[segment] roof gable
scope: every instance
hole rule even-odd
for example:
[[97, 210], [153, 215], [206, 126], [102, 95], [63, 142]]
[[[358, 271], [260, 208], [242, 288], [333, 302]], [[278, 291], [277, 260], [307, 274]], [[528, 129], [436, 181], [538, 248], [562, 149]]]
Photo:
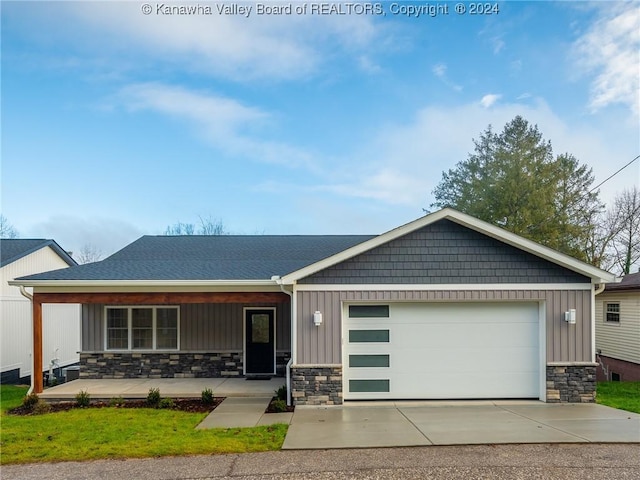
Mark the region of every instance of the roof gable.
[[535, 283], [546, 284], [590, 283], [590, 278], [515, 247], [446, 219], [441, 219], [358, 255], [299, 280], [298, 284], [350, 284], [418, 285]]
[[310, 276], [325, 269], [392, 241], [441, 220], [448, 220], [457, 224], [475, 231], [545, 260], [591, 279], [592, 283], [603, 283], [616, 281], [615, 275], [600, 269], [510, 232], [450, 208], [446, 208], [420, 218], [360, 244], [343, 251], [335, 255], [285, 276], [282, 280], [285, 283], [293, 283]]
[[3, 267], [43, 248], [50, 247], [64, 261], [70, 266], [76, 266], [77, 262], [53, 240], [49, 239], [0, 239], [0, 267]]

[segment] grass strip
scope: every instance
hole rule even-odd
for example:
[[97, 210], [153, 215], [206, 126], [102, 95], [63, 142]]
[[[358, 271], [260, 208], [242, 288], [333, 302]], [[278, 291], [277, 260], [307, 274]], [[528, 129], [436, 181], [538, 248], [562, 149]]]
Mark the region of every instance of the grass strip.
[[626, 410], [631, 412], [640, 413], [640, 382], [598, 382], [596, 399], [597, 403], [619, 409]]
[[28, 416], [12, 416], [6, 414], [6, 410], [19, 405], [26, 389], [21, 392], [2, 386], [0, 395], [3, 413], [1, 418], [0, 445], [1, 450], [0, 463], [5, 464], [41, 462], [76, 461], [103, 459], [155, 457], [159, 456], [256, 452], [280, 449], [286, 435], [287, 425], [276, 425], [246, 428], [195, 430], [195, 426], [205, 418], [206, 413], [190, 413], [171, 410], [142, 408], [138, 409], [112, 408], [90, 409], [75, 409], [70, 411]]

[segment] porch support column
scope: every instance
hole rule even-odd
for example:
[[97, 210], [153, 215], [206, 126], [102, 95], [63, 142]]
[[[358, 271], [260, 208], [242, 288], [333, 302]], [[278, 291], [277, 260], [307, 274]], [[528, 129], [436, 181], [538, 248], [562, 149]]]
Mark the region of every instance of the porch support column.
[[32, 328], [33, 338], [33, 350], [32, 354], [33, 362], [32, 370], [33, 388], [34, 393], [39, 394], [43, 392], [43, 373], [42, 369], [43, 361], [43, 342], [42, 319], [42, 303], [38, 300], [36, 295], [34, 295], [33, 302], [33, 324]]

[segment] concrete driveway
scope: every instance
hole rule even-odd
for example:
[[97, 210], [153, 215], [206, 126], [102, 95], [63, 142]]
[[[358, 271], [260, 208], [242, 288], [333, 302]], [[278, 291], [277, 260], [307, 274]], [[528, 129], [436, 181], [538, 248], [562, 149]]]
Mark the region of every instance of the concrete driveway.
[[595, 404], [548, 404], [536, 401], [465, 401], [461, 402], [378, 402], [351, 403], [344, 406], [322, 407], [297, 406], [282, 449], [302, 449], [391, 447], [438, 445], [552, 443], [621, 442], [640, 442], [640, 415]]

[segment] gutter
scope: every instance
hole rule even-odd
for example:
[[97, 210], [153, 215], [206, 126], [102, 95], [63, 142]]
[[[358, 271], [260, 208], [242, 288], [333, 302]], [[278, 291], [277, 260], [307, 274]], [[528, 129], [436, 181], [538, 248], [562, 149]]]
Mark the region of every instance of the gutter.
[[[21, 294], [30, 301], [31, 311], [31, 315], [33, 319], [33, 296], [27, 292], [25, 287], [23, 285], [19, 285], [19, 289]], [[34, 376], [35, 372], [32, 371], [32, 373], [30, 376], [30, 386], [26, 394], [26, 395], [30, 395], [34, 389]], [[33, 354], [34, 346], [33, 331], [31, 335], [32, 359], [33, 364]]]
[[294, 359], [296, 355], [295, 350], [297, 328], [296, 330], [295, 301], [295, 296], [293, 290], [289, 291], [284, 288], [284, 284], [280, 276], [271, 276], [271, 280], [275, 282], [280, 288], [282, 292], [290, 296], [291, 300], [291, 357], [286, 365], [286, 377], [287, 399], [287, 406], [292, 406], [291, 381], [291, 367], [294, 363]]

